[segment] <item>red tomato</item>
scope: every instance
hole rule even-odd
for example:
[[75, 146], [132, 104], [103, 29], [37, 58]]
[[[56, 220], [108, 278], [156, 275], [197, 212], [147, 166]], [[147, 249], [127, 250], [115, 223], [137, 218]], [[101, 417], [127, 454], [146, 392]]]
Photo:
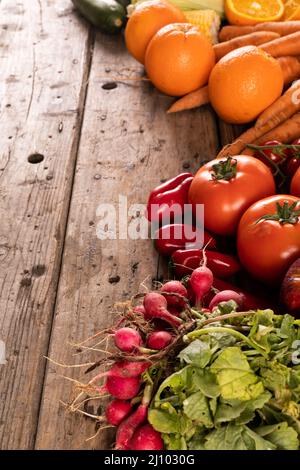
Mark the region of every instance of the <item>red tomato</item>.
[[295, 196], [300, 197], [300, 168], [299, 168], [294, 175], [291, 182], [290, 191], [291, 195]]
[[[288, 150], [290, 158], [291, 157], [295, 157], [299, 158], [300, 156], [300, 148], [298, 149], [290, 149]], [[300, 146], [300, 138], [296, 139], [289, 145], [291, 145]]]
[[[285, 168], [285, 172], [288, 177], [292, 178], [300, 166], [300, 149], [289, 149], [289, 157], [290, 157], [287, 161], [286, 167]], [[296, 139], [290, 144], [293, 145], [300, 145], [300, 139]]]
[[[264, 149], [260, 151], [255, 151], [254, 156], [267, 165], [272, 171], [274, 174], [277, 170], [277, 166], [282, 164], [286, 159], [288, 156], [288, 150], [282, 150], [279, 152], [271, 148], [269, 149]], [[283, 145], [282, 142], [281, 142], [275, 140], [271, 141], [268, 141], [260, 145], [265, 146], [274, 146]]]
[[270, 170], [267, 166], [252, 156], [240, 155], [226, 160], [216, 159], [206, 164], [199, 169], [190, 187], [189, 194], [189, 202], [193, 204], [194, 208], [198, 204], [204, 204], [204, 224], [206, 229], [220, 235], [234, 235], [236, 231], [240, 219], [242, 215], [249, 206], [261, 198], [271, 195], [275, 193], [275, 184], [274, 179]]
[[237, 247], [240, 260], [249, 273], [250, 273], [257, 279], [271, 285], [278, 285], [282, 280], [289, 267], [300, 255], [300, 199], [289, 195], [275, 195], [263, 199], [255, 203], [245, 212], [240, 221], [238, 229]]
[[293, 157], [288, 160], [287, 163], [285, 170], [285, 174], [289, 177], [292, 178], [300, 166], [300, 159]]

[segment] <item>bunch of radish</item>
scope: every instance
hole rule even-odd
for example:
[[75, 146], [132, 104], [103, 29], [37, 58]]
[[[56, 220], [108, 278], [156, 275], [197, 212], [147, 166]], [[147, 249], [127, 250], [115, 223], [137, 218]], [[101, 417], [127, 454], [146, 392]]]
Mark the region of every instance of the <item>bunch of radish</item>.
[[[240, 309], [243, 305], [243, 295], [229, 289], [217, 293], [213, 287], [214, 279], [212, 271], [207, 267], [204, 259], [203, 264], [193, 271], [191, 275], [182, 282], [173, 280], [165, 283], [157, 290], [146, 293], [143, 297], [143, 303], [131, 308], [129, 316], [125, 317], [118, 323], [119, 327], [113, 330], [109, 330], [107, 337], [113, 337], [115, 350], [107, 354], [107, 360], [114, 360], [107, 371], [98, 374], [88, 383], [88, 387], [100, 397], [108, 394], [111, 398], [105, 410], [105, 417], [100, 417], [109, 425], [117, 427], [115, 448], [119, 450], [160, 450], [164, 448], [162, 436], [147, 422], [148, 409], [155, 390], [151, 376], [153, 368], [162, 367], [162, 359], [173, 352], [178, 340], [182, 338], [187, 328], [193, 327], [199, 315], [209, 315], [220, 302], [234, 300]], [[104, 384], [100, 384], [104, 378]]]
[[[140, 355], [143, 343], [142, 335], [135, 328], [129, 327], [124, 327], [115, 331], [114, 336], [115, 345], [125, 358], [114, 362], [108, 371], [96, 375], [89, 384], [94, 386], [94, 390], [99, 394], [108, 394], [113, 398], [106, 407], [105, 414], [105, 418], [108, 424], [117, 427], [116, 440], [116, 449], [121, 450], [159, 450], [163, 449], [163, 442], [159, 433], [153, 429], [151, 425], [147, 422], [148, 407], [151, 399], [151, 394], [152, 388], [146, 385], [143, 379], [143, 373], [147, 371], [152, 364], [151, 361], [147, 360], [134, 360], [135, 355]], [[163, 348], [167, 341], [159, 336], [156, 340], [154, 335], [159, 332], [154, 332], [150, 333], [147, 342]], [[96, 383], [104, 377], [106, 382], [101, 387]], [[135, 405], [138, 399], [139, 404]], [[148, 351], [145, 347], [144, 351]]]
[[[104, 385], [95, 389], [100, 393], [108, 393], [114, 398], [107, 406], [105, 412], [105, 416], [107, 423], [117, 427], [116, 440], [116, 449], [121, 450], [159, 450], [163, 449], [163, 441], [160, 435], [147, 421], [148, 407], [150, 403], [152, 387], [145, 385], [142, 395], [139, 393], [143, 385], [142, 374], [150, 367], [152, 363], [146, 360], [140, 361], [134, 361], [134, 355], [138, 355], [143, 351], [147, 352], [147, 348], [142, 348], [143, 340], [141, 335], [136, 329], [129, 327], [124, 327], [115, 331], [114, 336], [115, 346], [123, 353], [127, 353], [129, 360], [125, 359], [114, 363], [111, 367], [109, 371], [98, 375], [93, 379], [93, 383], [104, 376], [107, 378]], [[171, 343], [173, 337], [171, 333], [167, 331], [151, 331], [147, 336], [146, 341], [149, 351], [156, 350], [162, 350]], [[151, 308], [145, 310], [146, 316], [151, 316]], [[136, 406], [131, 403], [140, 398], [140, 403]], [[145, 313], [144, 310], [140, 310], [137, 314]], [[160, 314], [157, 318], [161, 318], [161, 311]], [[149, 302], [149, 298], [145, 303]]]
[[[117, 426], [116, 441], [116, 449], [123, 450], [163, 450], [163, 441], [160, 435], [147, 421], [148, 406], [151, 400], [151, 390], [146, 384], [141, 396], [140, 392], [143, 382], [142, 374], [152, 365], [151, 358], [151, 352], [162, 351], [170, 345], [176, 336], [176, 331], [185, 323], [180, 317], [180, 313], [185, 307], [187, 303], [187, 291], [183, 284], [178, 281], [171, 281], [164, 284], [159, 291], [147, 293], [144, 297], [143, 305], [136, 306], [133, 310], [136, 316], [142, 316], [146, 323], [151, 324], [160, 320], [163, 329], [157, 329], [155, 323], [146, 336], [141, 334], [137, 329], [128, 326], [117, 329], [113, 334], [115, 346], [128, 357], [122, 361], [115, 362], [109, 371], [105, 373], [106, 377], [105, 385], [99, 388], [99, 392], [108, 392], [114, 399], [106, 408], [106, 419], [109, 424]], [[145, 361], [134, 361], [134, 356], [145, 354]], [[140, 404], [134, 407], [131, 403], [139, 396]], [[100, 374], [98, 378], [104, 375]]]

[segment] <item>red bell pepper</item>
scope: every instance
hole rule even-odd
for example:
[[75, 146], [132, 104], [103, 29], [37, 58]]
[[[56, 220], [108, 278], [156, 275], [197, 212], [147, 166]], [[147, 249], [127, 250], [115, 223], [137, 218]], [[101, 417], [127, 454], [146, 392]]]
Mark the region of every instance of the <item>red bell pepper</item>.
[[188, 203], [188, 194], [189, 188], [193, 179], [193, 175], [189, 172], [180, 174], [174, 178], [169, 180], [152, 190], [149, 197], [147, 207], [147, 217], [149, 221], [157, 223], [165, 222], [168, 223], [172, 222], [178, 216], [183, 217], [184, 209], [184, 205]]
[[[176, 223], [178, 224], [171, 224], [163, 226], [156, 232], [155, 243], [156, 248], [159, 253], [164, 256], [170, 256], [176, 250], [188, 248], [201, 248], [206, 245], [208, 249], [216, 249], [216, 241], [210, 233], [201, 230], [190, 225]], [[199, 247], [199, 242], [202, 238], [203, 235], [203, 243]]]
[[[241, 268], [240, 264], [237, 258], [234, 256], [213, 251], [206, 250], [205, 253], [207, 260], [207, 267], [212, 271], [214, 275], [220, 278], [227, 278], [237, 273]], [[171, 258], [176, 276], [181, 278], [192, 273], [193, 270], [200, 266], [203, 259], [203, 250], [199, 249], [191, 249], [187, 250], [178, 250], [173, 253]]]

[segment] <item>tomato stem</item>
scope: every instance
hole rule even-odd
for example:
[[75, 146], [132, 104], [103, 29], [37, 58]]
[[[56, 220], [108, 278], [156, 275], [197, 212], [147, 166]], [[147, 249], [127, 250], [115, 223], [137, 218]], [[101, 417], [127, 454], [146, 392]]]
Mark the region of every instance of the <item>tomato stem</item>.
[[[247, 147], [258, 152], [267, 160], [274, 170], [273, 174], [275, 178], [278, 174], [280, 177], [279, 187], [283, 186], [287, 178], [285, 174], [282, 171], [280, 167], [282, 163], [286, 160], [284, 153], [288, 147], [294, 149], [298, 147], [300, 152], [300, 145], [287, 145], [283, 144], [273, 145], [261, 145], [247, 144]], [[270, 149], [279, 156], [281, 157], [281, 161], [279, 163], [275, 163], [271, 158], [269, 158], [265, 150], [267, 150]]]
[[223, 160], [218, 163], [213, 165], [212, 168], [213, 171], [211, 172], [213, 181], [214, 180], [224, 180], [228, 181], [235, 177], [237, 172], [237, 160], [231, 157], [229, 157], [225, 160]]
[[291, 149], [297, 152], [293, 156], [293, 158], [300, 160], [300, 145], [287, 144], [269, 145], [263, 145], [247, 144], [246, 147], [252, 150], [255, 150], [261, 152], [262, 154], [264, 150], [266, 150], [270, 149], [277, 152], [279, 155], [285, 151], [285, 150], [290, 149]]
[[276, 206], [277, 211], [273, 214], [268, 214], [261, 217], [256, 221], [256, 224], [264, 220], [271, 220], [279, 222], [281, 225], [290, 224], [295, 225], [299, 220], [300, 213], [300, 209], [296, 210], [296, 206], [300, 203], [300, 200], [294, 202], [289, 206], [288, 201], [284, 201], [282, 205], [277, 201]]

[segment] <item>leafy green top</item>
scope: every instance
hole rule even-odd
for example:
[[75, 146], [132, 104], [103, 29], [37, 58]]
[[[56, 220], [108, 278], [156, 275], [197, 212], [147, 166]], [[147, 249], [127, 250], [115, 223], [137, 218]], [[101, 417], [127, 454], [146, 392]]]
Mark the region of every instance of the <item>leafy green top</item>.
[[[158, 389], [150, 409], [148, 419], [155, 429], [162, 433], [166, 448], [172, 450], [210, 450], [214, 449], [225, 450], [272, 450], [279, 449], [294, 450], [299, 448], [300, 424], [300, 366], [292, 363], [295, 341], [300, 338], [300, 322], [289, 315], [277, 316], [270, 310], [256, 312], [252, 317], [232, 318], [231, 325], [224, 328], [217, 322], [203, 328], [196, 329], [185, 337], [189, 344], [179, 353], [177, 366], [178, 370], [163, 381]], [[247, 336], [233, 328], [248, 330]]]

